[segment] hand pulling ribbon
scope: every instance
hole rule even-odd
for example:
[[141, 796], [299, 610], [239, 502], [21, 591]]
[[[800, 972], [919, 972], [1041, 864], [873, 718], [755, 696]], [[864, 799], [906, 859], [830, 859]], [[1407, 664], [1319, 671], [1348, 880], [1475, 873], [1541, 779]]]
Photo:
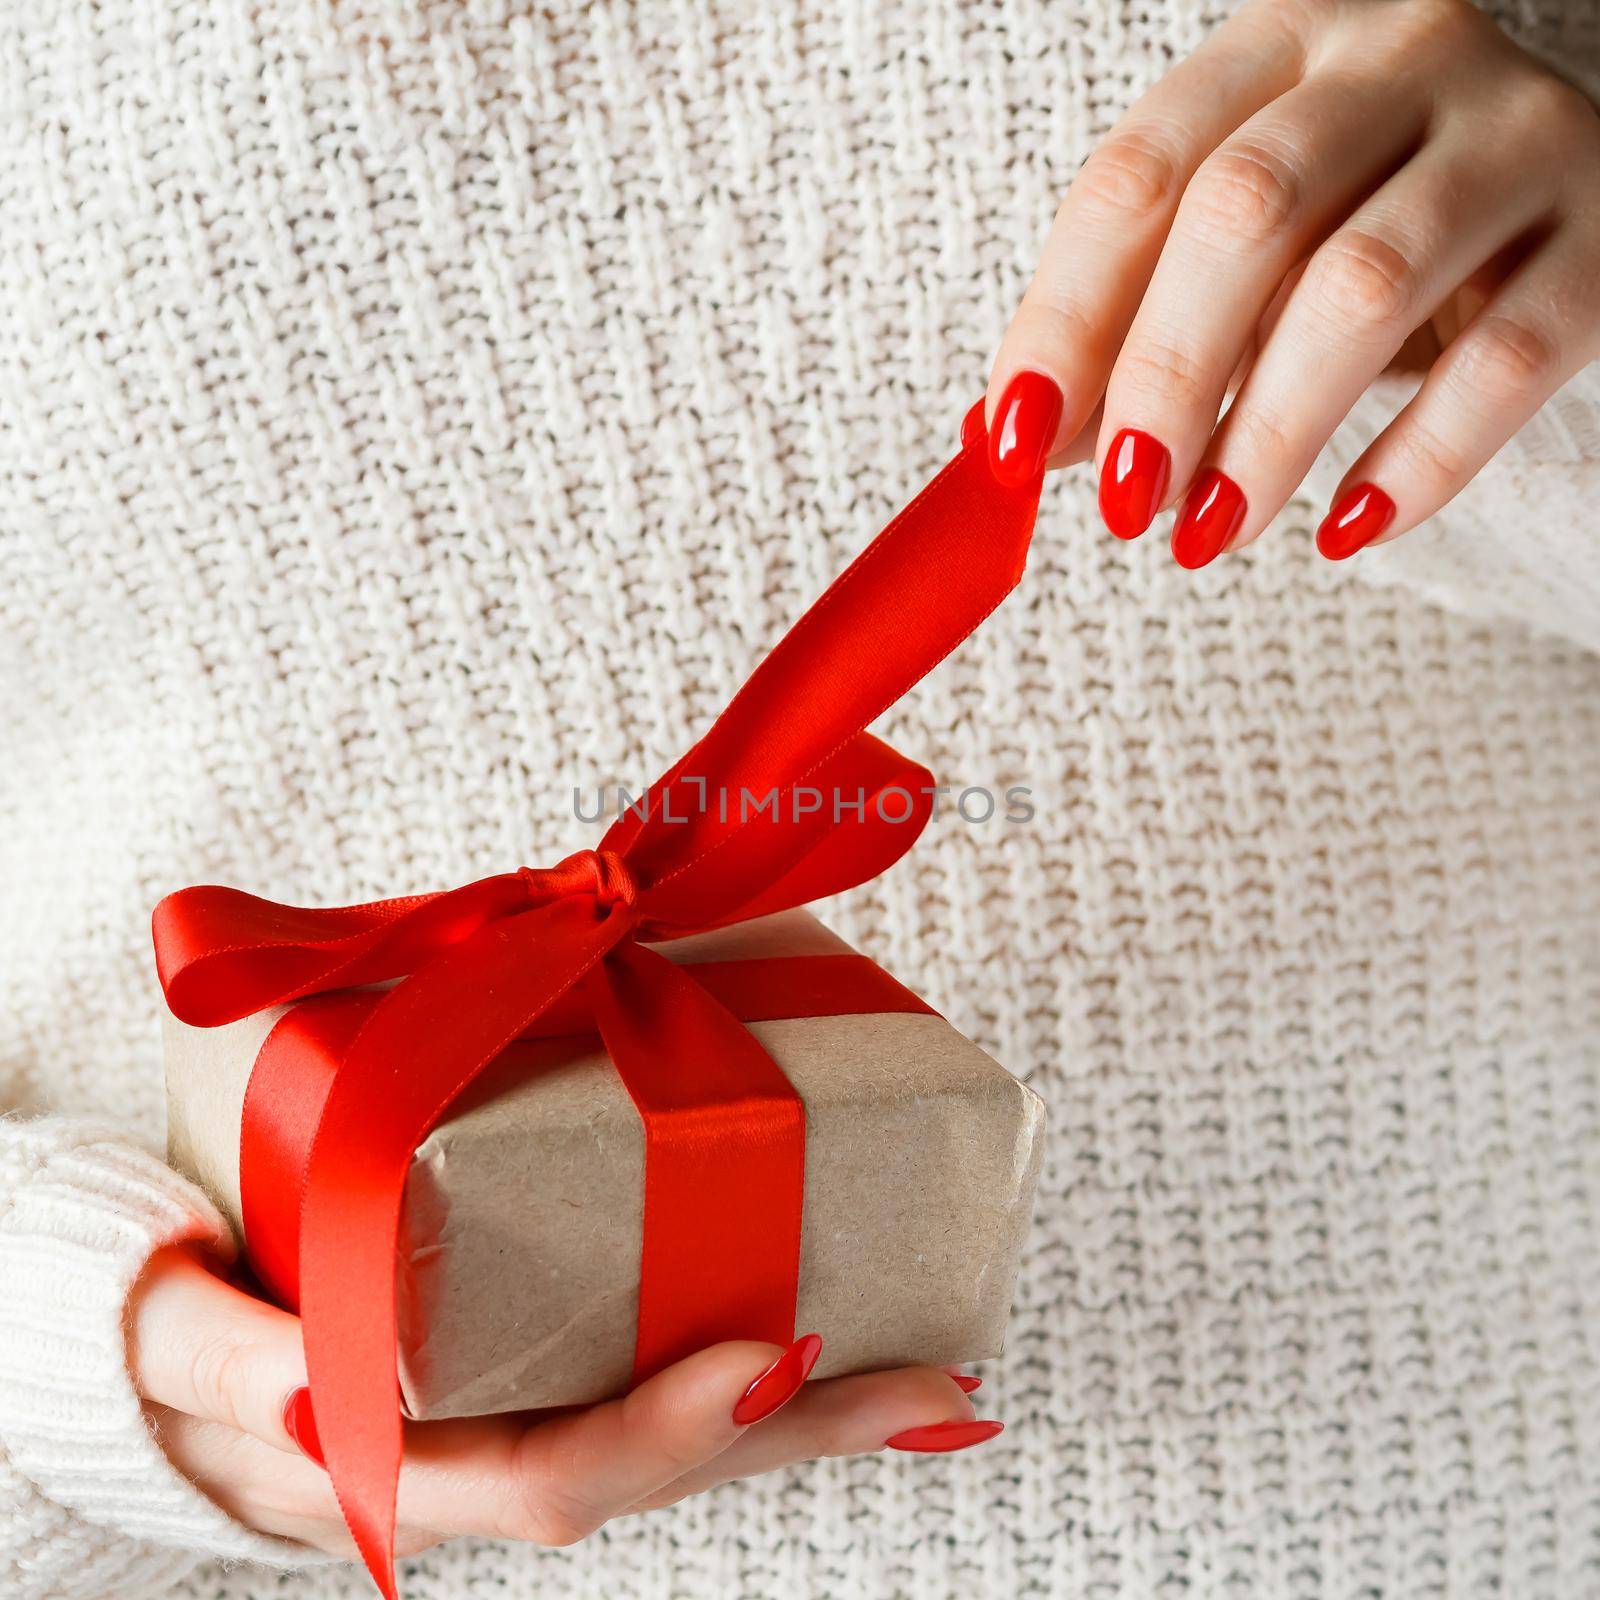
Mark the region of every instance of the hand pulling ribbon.
[[[980, 405], [967, 415], [959, 454], [895, 517], [776, 645], [703, 738], [589, 849], [553, 867], [500, 874], [442, 893], [320, 910], [286, 907], [222, 886], [189, 887], [162, 900], [153, 917], [158, 974], [174, 1016], [207, 1027], [316, 995], [283, 1016], [250, 1081], [240, 1175], [264, 1237], [298, 1242], [298, 1258], [268, 1262], [269, 1284], [299, 1302], [314, 1409], [327, 1466], [360, 1554], [386, 1597], [396, 1600], [392, 1547], [402, 1443], [396, 1357], [396, 1243], [411, 1154], [459, 1093], [515, 1039], [555, 1031], [598, 1031], [645, 1124], [645, 1188], [636, 1379], [705, 1344], [738, 1337], [786, 1343], [794, 1334], [805, 1128], [799, 1096], [744, 1024], [770, 1004], [671, 961], [646, 945], [796, 906], [876, 877], [909, 849], [930, 814], [932, 775], [864, 730], [969, 635], [1020, 581], [1036, 513], [1041, 480], [1012, 490], [988, 470]], [[397, 979], [393, 987], [356, 996], [324, 994]], [[839, 804], [801, 803], [804, 795], [839, 797]]]

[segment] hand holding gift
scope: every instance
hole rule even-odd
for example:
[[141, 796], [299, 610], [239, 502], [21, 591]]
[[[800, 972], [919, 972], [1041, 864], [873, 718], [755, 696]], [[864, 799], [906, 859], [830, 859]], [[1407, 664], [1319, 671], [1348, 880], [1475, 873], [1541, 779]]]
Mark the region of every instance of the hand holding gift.
[[[543, 1419], [503, 1415], [410, 1425], [399, 1483], [396, 1552], [405, 1556], [453, 1536], [475, 1535], [557, 1546], [579, 1540], [613, 1517], [664, 1506], [717, 1485], [808, 1459], [896, 1448], [947, 1449], [999, 1432], [999, 1424], [976, 1423], [962, 1387], [943, 1371], [923, 1367], [802, 1385], [814, 1347], [802, 1341], [793, 1357], [771, 1345], [738, 1341], [697, 1353], [646, 1382], [625, 1398]], [[250, 1527], [337, 1554], [354, 1553], [331, 1482], [315, 1460], [319, 1442], [309, 1431], [299, 1319], [224, 1282], [186, 1248], [174, 1246], [153, 1257], [130, 1303], [129, 1326], [132, 1367], [169, 1455], [183, 1474]]]
[[[931, 811], [933, 776], [865, 731], [870, 723], [974, 630], [1021, 578], [1041, 481], [997, 483], [975, 409], [963, 429], [963, 448], [780, 641], [706, 735], [592, 851], [434, 894], [319, 911], [283, 906], [225, 887], [182, 890], [156, 908], [160, 979], [174, 1018], [175, 1159], [205, 1181], [242, 1233], [255, 1268], [277, 1299], [300, 1310], [321, 1444], [358, 1552], [391, 1597], [403, 1392], [415, 1416], [600, 1400], [730, 1338], [786, 1346], [812, 1301], [853, 1337], [830, 1341], [841, 1370], [993, 1353], [950, 1344], [998, 1342], [1037, 1162], [1038, 1102], [895, 981], [849, 949], [752, 951], [783, 912], [875, 877], [908, 849]], [[941, 1300], [912, 1296], [898, 1322], [885, 1313], [897, 1273], [880, 1251], [898, 1245], [902, 1276], [941, 1254], [968, 1277]], [[548, 1324], [494, 1323], [500, 1265], [550, 1313]], [[818, 1209], [851, 1183], [872, 1204], [861, 1227]], [[572, 1224], [547, 1230], [503, 1205], [507, 1193]], [[957, 1181], [961, 1153], [982, 1152], [976, 1191]], [[449, 1373], [466, 1347], [466, 1389]], [[695, 950], [722, 929], [732, 947]], [[521, 1159], [513, 1184], [497, 1172]]]

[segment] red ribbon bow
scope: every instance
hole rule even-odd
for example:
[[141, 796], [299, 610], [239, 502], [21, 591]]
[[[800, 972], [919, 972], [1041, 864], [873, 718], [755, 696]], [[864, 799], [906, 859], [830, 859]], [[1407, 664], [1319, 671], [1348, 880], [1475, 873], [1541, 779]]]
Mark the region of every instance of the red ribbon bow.
[[[228, 888], [202, 885], [167, 896], [153, 914], [158, 973], [172, 1013], [192, 1025], [215, 1026], [306, 996], [404, 978], [355, 1010], [319, 1013], [320, 1000], [287, 1013], [337, 1065], [299, 1104], [272, 1107], [306, 1148], [302, 1185], [281, 1184], [276, 1203], [297, 1209], [298, 1262], [283, 1264], [283, 1277], [297, 1283], [310, 1385], [326, 1462], [360, 1554], [385, 1595], [394, 1600], [393, 1539], [402, 1442], [396, 1367], [396, 1237], [411, 1154], [459, 1093], [512, 1042], [558, 1012], [599, 1033], [647, 1124], [646, 1194], [636, 1374], [720, 1337], [791, 1338], [799, 1240], [803, 1110], [787, 1080], [740, 1021], [693, 974], [645, 945], [799, 905], [874, 878], [908, 850], [930, 814], [932, 775], [864, 730], [972, 632], [1021, 579], [1041, 484], [1004, 488], [989, 474], [979, 407], [963, 426], [963, 450], [899, 513], [777, 644], [698, 744], [609, 829], [598, 849], [431, 895], [320, 910], [287, 907]], [[707, 1205], [732, 1182], [762, 1200], [745, 1206]], [[730, 1284], [721, 1263], [748, 1263]]]

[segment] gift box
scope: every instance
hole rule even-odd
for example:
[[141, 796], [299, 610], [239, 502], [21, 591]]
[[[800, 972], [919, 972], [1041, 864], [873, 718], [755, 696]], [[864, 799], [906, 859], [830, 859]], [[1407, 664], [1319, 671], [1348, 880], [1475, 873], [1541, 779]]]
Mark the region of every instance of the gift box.
[[[642, 1121], [597, 1035], [519, 1040], [451, 1108], [415, 1152], [406, 1183], [398, 1258], [399, 1374], [407, 1414], [426, 1419], [593, 1402], [627, 1390], [638, 1316], [644, 1149]], [[1037, 1096], [930, 1009], [774, 1018], [747, 1024], [804, 1101], [805, 1161], [796, 1328], [824, 1336], [817, 1376], [987, 1358], [999, 1354], [1040, 1159], [1044, 1115]], [[248, 1081], [262, 1047], [289, 1007], [276, 1006], [226, 1026], [196, 1029], [169, 1017], [165, 1026], [170, 1160], [211, 1194], [249, 1251], [240, 1192], [241, 1121]], [[855, 954], [808, 912], [795, 910], [656, 946], [680, 966], [762, 963], [781, 996], [784, 963]], [[886, 982], [898, 1005], [916, 1004], [909, 994]]]

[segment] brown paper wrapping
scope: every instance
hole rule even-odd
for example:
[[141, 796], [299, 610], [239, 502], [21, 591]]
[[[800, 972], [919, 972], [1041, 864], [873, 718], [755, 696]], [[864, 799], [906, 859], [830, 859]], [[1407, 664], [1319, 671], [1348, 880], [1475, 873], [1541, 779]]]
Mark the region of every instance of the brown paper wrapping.
[[[597, 1039], [517, 1043], [485, 1073], [416, 1151], [405, 1194], [399, 1279], [400, 1377], [406, 1412], [419, 1420], [592, 1402], [625, 1391], [631, 1371], [642, 1211], [643, 1127]], [[807, 1138], [797, 1331], [819, 1331], [825, 1342], [816, 1375], [984, 1359], [1000, 1352], [1043, 1143], [1043, 1109], [1038, 1097], [937, 1015], [881, 1014], [781, 1020], [749, 1024], [806, 1102]], [[206, 1189], [240, 1233], [238, 1149], [244, 1091], [257, 1051], [284, 1007], [206, 1031], [166, 1019], [169, 1160]], [[794, 911], [658, 947], [681, 962], [839, 952], [850, 948], [804, 911]]]

